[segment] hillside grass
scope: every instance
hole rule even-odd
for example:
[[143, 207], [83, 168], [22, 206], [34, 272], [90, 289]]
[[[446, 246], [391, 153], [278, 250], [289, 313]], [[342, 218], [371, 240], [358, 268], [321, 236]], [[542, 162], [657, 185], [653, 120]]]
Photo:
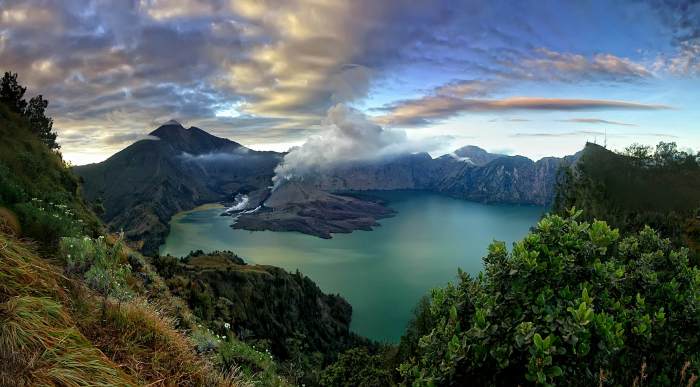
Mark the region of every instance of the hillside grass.
[[5, 232], [0, 232], [0, 260], [4, 263], [0, 268], [0, 320], [0, 362], [5, 365], [0, 372], [0, 385], [110, 385], [249, 386], [253, 380], [235, 373], [236, 367], [231, 367], [233, 374], [222, 374], [207, 357], [196, 352], [196, 343], [181, 331], [174, 328], [175, 322], [142, 298], [121, 302], [111, 299], [105, 300], [82, 283], [63, 274], [61, 269], [39, 257], [32, 246], [19, 241]]
[[[277, 374], [277, 368], [273, 361], [261, 362], [259, 358], [264, 355], [234, 338], [224, 342], [198, 321], [184, 302], [171, 294], [166, 284], [143, 256], [124, 244], [120, 235], [105, 235], [106, 228], [82, 198], [79, 179], [74, 176], [58, 152], [52, 151], [30, 132], [24, 119], [0, 104], [0, 253], [0, 386], [125, 386], [138, 385], [161, 386], [213, 386], [288, 385]], [[241, 364], [254, 371], [247, 372]]]
[[21, 234], [31, 238], [39, 243], [39, 247], [49, 252], [59, 237], [68, 235], [78, 230], [82, 233], [95, 236], [105, 229], [97, 217], [81, 197], [79, 180], [71, 172], [59, 153], [51, 150], [32, 133], [23, 117], [10, 111], [5, 105], [0, 103], [0, 180], [0, 211], [11, 213], [17, 219]]

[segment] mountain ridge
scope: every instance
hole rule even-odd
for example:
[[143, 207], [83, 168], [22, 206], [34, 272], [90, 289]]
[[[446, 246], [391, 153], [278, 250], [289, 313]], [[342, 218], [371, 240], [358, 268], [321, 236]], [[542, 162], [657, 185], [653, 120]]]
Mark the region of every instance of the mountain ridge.
[[[283, 153], [252, 150], [234, 141], [215, 136], [197, 127], [185, 128], [175, 121], [170, 121], [152, 131], [149, 138], [137, 141], [100, 163], [74, 167], [75, 173], [83, 178], [85, 195], [90, 201], [104, 206], [103, 220], [113, 229], [123, 229], [129, 239], [142, 242], [144, 253], [156, 252], [169, 230], [168, 222], [175, 213], [211, 202], [232, 202], [237, 194], [247, 194], [251, 200], [243, 210], [250, 211], [267, 200], [275, 168], [283, 159]], [[467, 145], [449, 154], [434, 158], [424, 152], [391, 155], [379, 160], [350, 162], [323, 169], [315, 174], [303, 177], [305, 187], [335, 195], [309, 203], [277, 203], [286, 211], [273, 215], [264, 211], [254, 214], [230, 214], [240, 218], [234, 227], [250, 229], [295, 230], [330, 238], [330, 232], [347, 232], [356, 229], [369, 229], [381, 218], [394, 213], [389, 209], [380, 209], [378, 204], [342, 195], [350, 191], [383, 190], [426, 190], [462, 199], [491, 203], [546, 205], [552, 202], [557, 171], [562, 166], [573, 162], [572, 156], [534, 161], [523, 156], [510, 156], [492, 153], [473, 145]]]

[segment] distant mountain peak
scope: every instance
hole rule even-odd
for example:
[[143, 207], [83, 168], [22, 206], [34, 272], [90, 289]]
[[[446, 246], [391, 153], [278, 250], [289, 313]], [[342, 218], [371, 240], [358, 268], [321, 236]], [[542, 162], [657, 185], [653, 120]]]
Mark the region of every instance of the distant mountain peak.
[[193, 154], [198, 154], [214, 152], [227, 151], [241, 147], [241, 145], [225, 138], [217, 137], [197, 127], [184, 128], [181, 124], [174, 120], [170, 120], [150, 133], [150, 135], [157, 137], [178, 150]]
[[174, 119], [171, 119], [161, 125], [162, 126], [178, 126], [182, 127], [181, 123]]
[[482, 166], [498, 158], [504, 157], [504, 155], [490, 153], [480, 147], [472, 145], [466, 145], [445, 156], [450, 157], [458, 161], [466, 162], [478, 166]]

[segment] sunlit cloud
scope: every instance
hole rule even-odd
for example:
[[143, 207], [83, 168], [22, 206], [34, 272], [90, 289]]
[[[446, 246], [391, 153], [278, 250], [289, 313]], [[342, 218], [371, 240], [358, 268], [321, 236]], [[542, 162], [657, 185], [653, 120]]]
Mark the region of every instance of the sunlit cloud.
[[656, 110], [671, 109], [665, 105], [609, 100], [530, 97], [511, 97], [500, 99], [483, 99], [461, 98], [439, 95], [435, 95], [413, 100], [405, 100], [385, 107], [386, 114], [377, 118], [378, 122], [390, 125], [424, 125], [468, 112], [504, 112], [521, 110], [536, 111], [585, 111], [608, 110]]
[[[144, 0], [107, 2], [94, 0], [0, 0], [0, 69], [19, 72], [21, 82], [29, 87], [28, 97], [41, 93], [48, 101], [65, 157], [77, 160], [103, 158], [151, 132], [159, 123], [175, 118], [239, 142], [274, 149], [304, 142], [307, 137], [322, 130], [320, 123], [330, 107], [342, 102], [368, 113], [380, 124], [411, 126], [438, 131], [434, 125], [466, 114], [479, 115], [478, 122], [491, 121], [490, 129], [506, 137], [505, 127], [534, 125], [533, 112], [618, 110], [661, 111], [667, 107], [635, 101], [666, 101], [664, 94], [648, 95], [645, 86], [669, 78], [698, 80], [700, 49], [696, 5], [668, 6], [664, 0], [651, 0], [639, 9], [657, 19], [624, 20], [625, 5], [591, 2], [610, 14], [594, 28], [581, 27], [580, 20], [594, 16], [587, 7], [536, 2], [413, 1], [333, 0]], [[690, 102], [671, 100], [667, 104], [689, 106]], [[618, 126], [613, 121], [582, 123]], [[547, 126], [566, 116], [549, 117]], [[507, 112], [517, 117], [492, 117]], [[614, 32], [617, 39], [603, 39]], [[590, 89], [579, 95], [578, 87]]]
[[561, 122], [565, 122], [585, 124], [603, 124], [607, 125], [628, 126], [638, 126], [634, 124], [607, 120], [595, 118], [571, 118], [573, 119], [559, 120]]
[[654, 76], [646, 67], [627, 58], [623, 58], [607, 53], [603, 53], [588, 57], [580, 54], [562, 53], [543, 48], [537, 48], [535, 57], [525, 59], [519, 64], [513, 64], [517, 68], [516, 75], [526, 78], [532, 78], [570, 81], [593, 80], [614, 80], [619, 81], [644, 79]]

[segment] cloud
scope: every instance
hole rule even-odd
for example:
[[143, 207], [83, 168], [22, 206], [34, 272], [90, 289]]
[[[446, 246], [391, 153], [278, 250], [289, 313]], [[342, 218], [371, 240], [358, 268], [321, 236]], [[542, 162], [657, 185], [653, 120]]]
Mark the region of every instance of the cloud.
[[275, 186], [279, 184], [284, 180], [297, 179], [302, 179], [306, 176], [315, 174], [343, 163], [381, 159], [392, 155], [431, 150], [439, 145], [442, 140], [438, 138], [428, 139], [420, 142], [408, 140], [405, 132], [399, 130], [385, 129], [369, 120], [364, 114], [343, 104], [337, 104], [328, 110], [327, 115], [322, 124], [323, 129], [320, 133], [309, 138], [304, 144], [289, 151], [275, 170], [276, 175], [273, 179]]
[[559, 122], [583, 123], [584, 124], [603, 124], [607, 125], [628, 126], [636, 126], [638, 125], [627, 123], [607, 120], [594, 118], [571, 118], [573, 119], [559, 120]]
[[554, 133], [548, 132], [526, 133], [516, 133], [511, 135], [511, 137], [523, 137], [546, 138], [571, 137], [590, 136], [603, 136], [606, 134], [604, 132], [592, 131], [574, 131], [570, 132], [564, 132]]
[[562, 53], [539, 47], [535, 52], [537, 56], [533, 58], [526, 58], [520, 63], [514, 63], [514, 76], [529, 79], [545, 79], [561, 81], [571, 81], [591, 80], [620, 81], [639, 80], [653, 77], [652, 73], [643, 65], [626, 58], [622, 58], [608, 53], [598, 54], [591, 57], [586, 57], [580, 54]]
[[679, 43], [675, 52], [669, 55], [659, 55], [654, 64], [654, 68], [658, 71], [664, 71], [676, 76], [700, 76], [700, 38], [696, 41], [687, 41]]
[[[437, 25], [445, 25], [452, 13], [446, 11], [452, 5], [423, 3], [407, 7], [399, 1], [378, 2], [369, 0], [343, 1], [293, 0], [287, 1], [227, 0], [142, 0], [111, 2], [75, 0], [54, 1], [32, 0], [0, 0], [0, 68], [20, 72], [20, 80], [29, 87], [30, 93], [41, 93], [50, 100], [49, 113], [53, 114], [60, 136], [85, 128], [142, 134], [148, 126], [178, 116], [192, 122], [210, 122], [223, 134], [249, 138], [255, 142], [275, 134], [283, 141], [298, 139], [301, 132], [312, 128], [333, 104], [361, 99], [367, 95], [374, 77], [390, 63], [397, 63], [407, 48], [424, 41], [431, 41]], [[214, 119], [218, 106], [238, 105], [241, 115], [255, 119], [238, 121], [242, 126], [223, 128], [227, 118]], [[93, 132], [85, 132], [93, 140], [105, 138]], [[71, 155], [72, 145], [67, 143], [63, 151]], [[271, 126], [260, 127], [259, 120], [267, 120]], [[99, 143], [111, 151], [111, 144]]]
[[[632, 36], [656, 45], [659, 33], [646, 25], [621, 18], [629, 7], [605, 5], [606, 16], [594, 28], [582, 29], [579, 21], [598, 16], [596, 6], [570, 5], [550, 6], [540, 2], [411, 1], [339, 0], [141, 0], [118, 1], [82, 0], [0, 0], [0, 68], [19, 72], [31, 95], [41, 93], [50, 101], [49, 108], [67, 156], [83, 151], [83, 143], [106, 153], [118, 150], [118, 138], [126, 139], [148, 131], [168, 118], [177, 117], [221, 135], [249, 143], [296, 142], [320, 129], [317, 124], [329, 108], [340, 102], [363, 106], [377, 94], [393, 108], [411, 101], [395, 101], [430, 85], [445, 83], [427, 93], [424, 114], [406, 113], [395, 118], [403, 124], [423, 125], [465, 111], [493, 111], [499, 109], [494, 92], [525, 82], [636, 82], [651, 79], [657, 70], [646, 65], [628, 49], [614, 50]], [[677, 51], [658, 56], [657, 64], [665, 71], [681, 76], [697, 73], [697, 52], [695, 46], [697, 5], [675, 0], [653, 0], [642, 11], [657, 14], [675, 32]], [[216, 117], [217, 112], [235, 105], [240, 117]], [[600, 40], [611, 32], [622, 34], [619, 39]], [[383, 82], [398, 86], [385, 91]], [[83, 140], [72, 138], [75, 133], [83, 133]]]
[[529, 119], [519, 118], [515, 117], [517, 118], [495, 118], [488, 121], [491, 122], [497, 122], [501, 121], [506, 122], [528, 122], [532, 121]]
[[531, 97], [510, 97], [499, 99], [484, 99], [462, 98], [440, 95], [432, 95], [417, 99], [400, 101], [385, 107], [386, 114], [377, 118], [378, 122], [389, 125], [423, 125], [452, 117], [465, 112], [496, 112], [519, 111], [585, 111], [608, 110], [653, 110], [670, 109], [670, 106], [623, 101], [590, 99], [574, 99]]

